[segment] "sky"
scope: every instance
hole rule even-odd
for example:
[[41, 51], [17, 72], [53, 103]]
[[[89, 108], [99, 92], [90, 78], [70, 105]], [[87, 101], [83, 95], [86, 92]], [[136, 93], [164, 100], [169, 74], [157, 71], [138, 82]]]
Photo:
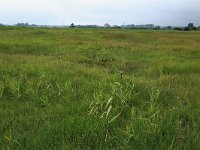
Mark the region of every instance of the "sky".
[[0, 23], [7, 24], [15, 24], [19, 22], [28, 22], [29, 24], [48, 25], [68, 25], [72, 23], [76, 25], [81, 24], [85, 25], [88, 24], [104, 25], [106, 23], [113, 25], [118, 24], [116, 25], [129, 24], [152, 24], [164, 26], [170, 25], [175, 26], [186, 26], [190, 22], [194, 23], [196, 26], [200, 26], [200, 0], [0, 0]]

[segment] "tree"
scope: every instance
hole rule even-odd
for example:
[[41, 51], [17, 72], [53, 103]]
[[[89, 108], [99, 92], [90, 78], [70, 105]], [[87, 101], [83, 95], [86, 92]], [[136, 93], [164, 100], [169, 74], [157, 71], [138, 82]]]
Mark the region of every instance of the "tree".
[[175, 27], [174, 30], [181, 30], [183, 29], [179, 27]]
[[185, 27], [184, 30], [185, 31], [190, 31], [190, 28], [189, 27]]
[[103, 26], [106, 28], [110, 28], [111, 26], [107, 23]]
[[71, 27], [75, 27], [74, 23], [73, 23], [69, 26]]
[[197, 27], [193, 27], [192, 30], [197, 30]]

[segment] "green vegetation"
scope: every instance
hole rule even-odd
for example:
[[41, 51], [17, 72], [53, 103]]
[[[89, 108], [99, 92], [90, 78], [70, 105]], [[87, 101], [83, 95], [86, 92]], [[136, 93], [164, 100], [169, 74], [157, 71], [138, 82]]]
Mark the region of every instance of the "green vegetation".
[[3, 26], [0, 30], [0, 149], [115, 149], [170, 149], [200, 149], [200, 64], [200, 32], [135, 30], [103, 29], [80, 29], [74, 28], [66, 29], [12, 28]]

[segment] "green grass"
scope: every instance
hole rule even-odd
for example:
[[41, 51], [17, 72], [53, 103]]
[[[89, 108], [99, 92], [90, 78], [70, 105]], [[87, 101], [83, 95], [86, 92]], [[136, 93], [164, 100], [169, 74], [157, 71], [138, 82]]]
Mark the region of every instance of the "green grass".
[[122, 149], [159, 149], [200, 149], [200, 64], [200, 35], [198, 31], [194, 32], [168, 31], [136, 30], [102, 29], [52, 29], [16, 28], [0, 27], [0, 149]]

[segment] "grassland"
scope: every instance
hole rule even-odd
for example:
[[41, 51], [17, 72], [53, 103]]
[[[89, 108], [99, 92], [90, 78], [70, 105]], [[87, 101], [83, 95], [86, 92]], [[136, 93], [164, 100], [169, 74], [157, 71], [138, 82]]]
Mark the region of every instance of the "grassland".
[[0, 32], [0, 149], [115, 149], [170, 149], [200, 149], [200, 52], [200, 32], [133, 30], [105, 29], [55, 29], [11, 28], [1, 27]]

